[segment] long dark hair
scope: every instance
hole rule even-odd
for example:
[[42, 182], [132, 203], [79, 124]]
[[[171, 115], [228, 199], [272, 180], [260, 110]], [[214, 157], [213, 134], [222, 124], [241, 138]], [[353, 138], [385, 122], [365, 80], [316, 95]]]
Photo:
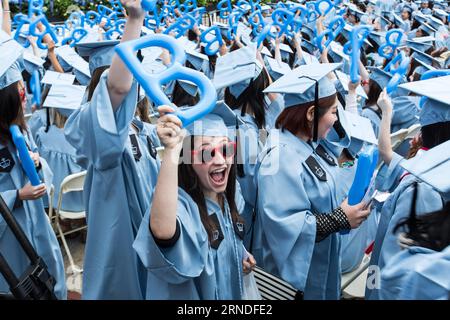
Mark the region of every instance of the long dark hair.
[[19, 126], [22, 132], [26, 131], [27, 127], [23, 112], [21, 98], [19, 92], [18, 86], [18, 82], [15, 82], [0, 90], [0, 144], [6, 145], [12, 138], [10, 133], [9, 128], [13, 123]]
[[259, 129], [265, 128], [266, 122], [265, 116], [266, 110], [268, 106], [265, 101], [265, 95], [263, 90], [268, 87], [269, 83], [269, 76], [264, 68], [256, 79], [252, 79], [248, 87], [236, 98], [230, 93], [229, 88], [225, 89], [225, 102], [233, 109], [240, 109], [242, 117], [248, 112], [255, 114], [254, 115], [255, 121]]
[[445, 122], [441, 122], [424, 126], [421, 128], [421, 132], [422, 146], [426, 148], [430, 149], [447, 141], [450, 140], [450, 121]]
[[89, 102], [91, 99], [98, 84], [100, 80], [100, 78], [104, 71], [110, 67], [111, 66], [103, 66], [94, 70], [91, 80], [88, 86], [88, 96], [87, 101]]
[[368, 99], [366, 100], [364, 108], [371, 107], [376, 107], [376, 112], [381, 112], [377, 104], [378, 98], [382, 91], [382, 88], [373, 79], [369, 79], [369, 91], [367, 95]]
[[[212, 241], [212, 233], [214, 229], [214, 225], [209, 216], [204, 195], [200, 183], [199, 179], [192, 166], [192, 164], [181, 162], [178, 166], [178, 186], [190, 195], [190, 196], [198, 206], [201, 220], [204, 227], [207, 232], [209, 240]], [[227, 186], [224, 194], [230, 209], [232, 219], [234, 223], [239, 222], [244, 223], [238, 212], [235, 200], [236, 178], [236, 165], [234, 162], [231, 166], [227, 182]], [[194, 149], [194, 140], [192, 136], [186, 138], [183, 144], [183, 149], [191, 151]], [[183, 151], [182, 149], [180, 158], [183, 158]]]
[[414, 245], [415, 245], [437, 251], [441, 251], [450, 245], [450, 202], [447, 202], [442, 209], [434, 212], [419, 216], [416, 215], [415, 209], [415, 203], [417, 196], [417, 182], [413, 186], [413, 201], [411, 211], [409, 217], [399, 222], [394, 229], [394, 234], [401, 229], [405, 230], [407, 238], [413, 241]]

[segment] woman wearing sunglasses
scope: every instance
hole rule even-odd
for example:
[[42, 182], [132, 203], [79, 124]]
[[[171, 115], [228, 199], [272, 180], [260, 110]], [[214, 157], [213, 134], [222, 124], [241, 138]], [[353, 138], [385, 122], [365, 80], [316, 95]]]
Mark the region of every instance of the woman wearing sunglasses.
[[[13, 142], [9, 129], [11, 125], [16, 125], [22, 130], [31, 158], [40, 174], [46, 167], [46, 162], [34, 152], [37, 148], [31, 136], [28, 132], [24, 116], [24, 110], [27, 102], [25, 88], [22, 78], [20, 64], [16, 61], [20, 55], [20, 45], [9, 39], [0, 46], [0, 52], [6, 52], [6, 57], [0, 61], [0, 70], [6, 70], [0, 77], [0, 194], [37, 252], [43, 259], [51, 275], [56, 279], [54, 290], [58, 299], [66, 299], [66, 291], [64, 267], [63, 260], [58, 242], [46, 215], [43, 204], [42, 198], [46, 193], [47, 189], [43, 183], [37, 186], [32, 186], [22, 167], [18, 152]], [[29, 259], [20, 247], [14, 235], [0, 215], [0, 251], [18, 278], [24, 272], [29, 265]], [[0, 292], [9, 292], [9, 286], [0, 274]], [[16, 50], [9, 50], [17, 46]]]
[[219, 102], [212, 113], [188, 126], [186, 131], [180, 129], [182, 123], [173, 115], [167, 114], [173, 110], [166, 106], [158, 108], [161, 115], [157, 125], [158, 135], [165, 149], [160, 172], [155, 190], [151, 207], [142, 224], [135, 242], [134, 247], [148, 270], [147, 299], [241, 299], [243, 291], [243, 272], [250, 272], [255, 264], [253, 257], [246, 252], [243, 246], [244, 225], [235, 204], [236, 168], [234, 161], [236, 146], [229, 134], [227, 127], [236, 124], [235, 115], [229, 107]]

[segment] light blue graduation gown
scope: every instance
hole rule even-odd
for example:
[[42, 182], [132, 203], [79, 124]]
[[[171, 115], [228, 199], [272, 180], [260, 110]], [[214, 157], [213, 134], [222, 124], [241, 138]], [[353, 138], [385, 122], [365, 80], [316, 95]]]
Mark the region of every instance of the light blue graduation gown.
[[[142, 123], [137, 136], [130, 126], [134, 116], [137, 98], [137, 86], [134, 82], [131, 90], [114, 114], [106, 84], [108, 74], [107, 70], [102, 76], [90, 103], [85, 104], [71, 115], [66, 124], [65, 132], [67, 140], [77, 151], [77, 161], [83, 167], [87, 168], [87, 173], [84, 190], [88, 228], [83, 277], [83, 299], [141, 299], [145, 298], [146, 282], [146, 271], [132, 247], [143, 216], [149, 207], [159, 168], [159, 159], [154, 159], [149, 152], [147, 137], [154, 136], [154, 126]], [[130, 135], [135, 135], [142, 157], [136, 162], [132, 151], [138, 149], [132, 145]]]
[[[406, 175], [395, 190], [385, 202], [382, 209], [374, 246], [370, 263], [371, 266], [378, 266], [382, 271], [386, 264], [395, 254], [399, 253], [401, 249], [397, 242], [397, 238], [400, 231], [394, 234], [394, 229], [398, 223], [409, 216], [412, 204], [413, 192], [414, 192], [413, 183], [417, 181], [418, 194], [416, 202], [416, 213], [419, 215], [441, 210], [443, 206], [443, 199], [441, 195], [429, 185], [419, 181], [411, 175]], [[366, 289], [366, 299], [380, 299], [379, 290], [369, 285]], [[369, 271], [368, 280], [374, 283], [376, 279]]]
[[258, 187], [258, 215], [261, 220], [263, 257], [263, 268], [287, 281], [299, 290], [304, 291], [304, 299], [338, 299], [340, 295], [340, 240], [338, 234], [332, 234], [322, 241], [316, 244], [316, 220], [313, 213], [329, 213], [339, 205], [336, 200], [336, 181], [332, 174], [326, 171], [324, 161], [315, 152], [316, 145], [310, 145], [293, 135], [288, 131], [272, 130], [258, 164], [256, 179]]
[[361, 113], [361, 116], [368, 118], [371, 122], [376, 138], [379, 134], [379, 130], [381, 122], [381, 115], [378, 115], [371, 107], [367, 107], [363, 109]]
[[439, 253], [430, 249], [414, 246], [401, 251], [391, 258], [383, 270], [381, 275], [380, 296], [382, 300], [448, 300], [450, 291], [450, 278], [449, 274], [450, 266], [450, 246]]
[[[244, 239], [244, 243], [246, 248], [251, 251], [257, 261], [262, 261], [261, 248], [255, 248], [255, 244], [260, 242], [260, 234], [255, 232], [258, 228], [253, 228], [254, 223], [256, 223], [256, 217], [253, 217], [254, 209], [256, 201], [257, 188], [254, 179], [258, 154], [262, 151], [263, 144], [259, 139], [259, 131], [253, 117], [247, 114], [240, 116], [240, 110], [235, 110], [244, 124], [239, 126], [240, 135], [239, 136], [239, 144], [241, 152], [241, 158], [237, 160], [242, 163], [244, 173], [244, 177], [237, 177], [245, 203], [244, 209], [241, 214], [245, 221], [246, 233]], [[254, 243], [250, 249], [251, 242]], [[253, 242], [251, 240], [253, 236]]]
[[[24, 232], [39, 256], [42, 257], [48, 268], [49, 273], [56, 279], [54, 290], [58, 299], [66, 299], [67, 295], [65, 280], [64, 264], [60, 248], [57, 239], [44, 210], [42, 199], [22, 201], [22, 205], [14, 209], [14, 204], [16, 200], [17, 190], [26, 185], [29, 181], [27, 176], [22, 168], [18, 157], [16, 148], [10, 143], [6, 146], [0, 144], [0, 160], [1, 164], [0, 181], [1, 195]], [[30, 264], [29, 260], [10, 229], [7, 225], [2, 216], [0, 216], [0, 251], [18, 278], [23, 273]], [[0, 292], [9, 292], [9, 286], [0, 274]], [[34, 142], [24, 135], [26, 142], [33, 151], [35, 148]]]
[[27, 124], [31, 133], [34, 139], [36, 138], [36, 134], [39, 129], [46, 126], [47, 118], [47, 111], [45, 108], [41, 108], [43, 109], [36, 110], [29, 119]]
[[[45, 158], [53, 173], [53, 184], [55, 188], [54, 196], [53, 207], [57, 209], [60, 186], [66, 176], [85, 170], [76, 163], [76, 151], [73, 146], [69, 144], [64, 135], [64, 130], [53, 125], [50, 125], [48, 132], [45, 132], [45, 127], [41, 127], [36, 134], [36, 143], [41, 157]], [[83, 196], [82, 192], [71, 192], [71, 193], [63, 195], [62, 202], [62, 210], [77, 212], [78, 211], [85, 211]]]
[[225, 212], [213, 201], [206, 199], [207, 210], [210, 217], [214, 215], [217, 219], [223, 239], [218, 246], [210, 246], [207, 233], [201, 221], [198, 207], [191, 197], [182, 189], [178, 188], [177, 222], [180, 228], [180, 236], [173, 246], [165, 248], [157, 245], [150, 231], [149, 219], [150, 210], [146, 213], [133, 246], [146, 267], [148, 271], [147, 299], [210, 300], [216, 300], [241, 299], [242, 295], [243, 276], [242, 271], [243, 245], [241, 238], [235, 231], [227, 202], [224, 198]]

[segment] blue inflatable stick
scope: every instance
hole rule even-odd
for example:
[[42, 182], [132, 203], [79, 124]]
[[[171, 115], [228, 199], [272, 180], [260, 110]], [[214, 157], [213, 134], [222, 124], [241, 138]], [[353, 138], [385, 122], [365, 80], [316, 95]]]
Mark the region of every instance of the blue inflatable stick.
[[378, 159], [378, 149], [373, 146], [364, 149], [359, 155], [356, 172], [354, 180], [350, 188], [348, 198], [348, 204], [352, 206], [357, 204], [362, 201], [367, 190], [369, 186], [370, 182], [375, 170]]
[[272, 14], [273, 25], [279, 27], [280, 29], [278, 35], [279, 36], [280, 36], [284, 34], [289, 37], [292, 37], [293, 35], [292, 29], [290, 25], [294, 20], [295, 14], [287, 9], [284, 9], [280, 8], [275, 10], [274, 10]]
[[61, 41], [61, 45], [66, 45], [64, 44], [70, 43], [70, 47], [73, 47], [83, 39], [88, 33], [88, 31], [82, 28], [77, 28], [73, 30], [70, 36], [66, 38]]
[[[199, 119], [214, 109], [217, 98], [217, 94], [215, 88], [210, 80], [202, 73], [183, 66], [185, 62], [186, 58], [184, 50], [174, 38], [168, 35], [162, 34], [153, 34], [135, 40], [122, 43], [116, 46], [116, 52], [143, 88], [152, 101], [158, 106], [165, 105], [174, 106], [161, 88], [162, 85], [174, 80], [186, 80], [194, 83], [199, 89], [201, 98], [197, 105], [191, 107], [184, 110], [177, 109], [175, 115], [182, 121], [183, 127]], [[161, 47], [167, 49], [170, 53], [172, 57], [172, 64], [165, 70], [157, 74], [151, 74], [145, 71], [135, 54], [136, 51], [152, 46]]]
[[[332, 20], [328, 26], [328, 28], [315, 38], [315, 42], [320, 51], [321, 52], [330, 45], [331, 42], [337, 37], [340, 32], [344, 29], [345, 23], [344, 19], [340, 16], [338, 16]], [[323, 43], [322, 45], [322, 41], [325, 36], [327, 36], [327, 39], [324, 45]]]
[[[43, 42], [43, 38], [47, 35], [49, 35], [56, 44], [58, 40], [58, 39], [52, 28], [46, 18], [45, 15], [39, 15], [34, 21], [30, 23], [29, 30], [30, 35], [37, 37], [37, 46], [41, 49], [46, 50], [49, 46]], [[44, 29], [43, 31], [39, 31], [38, 27], [37, 27], [40, 22], [43, 25]]]
[[334, 7], [333, 3], [329, 0], [319, 0], [315, 2], [315, 11], [321, 16], [326, 16]]
[[[410, 62], [410, 58], [406, 56], [402, 50], [400, 53], [391, 60], [385, 68], [385, 71], [393, 75], [386, 87], [387, 93], [390, 94], [397, 88], [400, 83], [401, 79], [406, 75]], [[394, 66], [399, 63], [398, 67]]]
[[227, 19], [230, 14], [232, 13], [233, 9], [232, 7], [231, 0], [221, 0], [217, 5], [217, 9], [219, 12], [220, 18], [223, 19]]
[[157, 2], [157, 0], [142, 0], [141, 3], [141, 5], [145, 12], [146, 11], [153, 11], [155, 9]]
[[22, 167], [24, 170], [30, 181], [33, 186], [37, 186], [41, 183], [38, 175], [33, 161], [30, 156], [28, 149], [26, 145], [25, 139], [20, 129], [17, 125], [11, 125], [9, 129], [12, 136], [12, 139], [16, 148], [18, 152]]
[[30, 87], [31, 91], [33, 94], [33, 101], [35, 105], [39, 108], [41, 105], [41, 87], [40, 80], [39, 71], [35, 69], [32, 74], [32, 76], [30, 80]]
[[85, 18], [85, 22], [91, 27], [92, 27], [100, 22], [100, 14], [95, 11], [89, 10], [91, 11], [86, 12]]
[[29, 4], [28, 11], [28, 17], [30, 18], [34, 16], [38, 16], [42, 14], [43, 14], [43, 10], [44, 0], [29, 0], [28, 6]]
[[126, 23], [126, 19], [120, 19], [115, 22], [114, 27], [110, 28], [105, 34], [106, 39], [108, 40], [112, 40], [112, 38], [113, 34], [117, 33], [118, 34], [122, 37], [125, 26]]
[[176, 33], [175, 34], [175, 38], [178, 38], [185, 34], [188, 30], [193, 28], [196, 22], [196, 19], [189, 14], [187, 14], [177, 19], [178, 20], [167, 28], [164, 32], [164, 34], [169, 34], [172, 32]]

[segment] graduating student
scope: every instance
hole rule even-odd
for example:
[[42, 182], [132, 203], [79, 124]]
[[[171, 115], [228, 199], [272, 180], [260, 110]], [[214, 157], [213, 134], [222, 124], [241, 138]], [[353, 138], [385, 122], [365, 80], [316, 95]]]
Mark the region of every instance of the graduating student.
[[450, 140], [427, 151], [423, 156], [414, 158], [406, 161], [402, 164], [408, 172], [444, 195], [443, 199], [446, 203], [443, 208], [434, 212], [428, 212], [417, 216], [416, 209], [416, 202], [419, 195], [417, 187], [413, 190], [413, 194], [409, 217], [399, 222], [394, 230], [398, 237], [399, 246], [403, 249], [389, 259], [382, 271], [380, 285], [380, 298], [395, 300], [405, 299], [424, 300], [448, 300], [450, 289], [450, 279], [447, 274], [450, 269], [450, 183], [448, 176], [450, 161]]
[[325, 76], [336, 68], [338, 64], [318, 64], [314, 73], [302, 73], [301, 67], [294, 70], [272, 84], [265, 92], [284, 92], [285, 108], [277, 119], [276, 129], [271, 132], [259, 160], [256, 178], [258, 186], [258, 216], [261, 220], [263, 257], [264, 268], [287, 281], [304, 294], [304, 299], [340, 299], [340, 239], [337, 232], [358, 227], [368, 216], [370, 210], [365, 210], [363, 203], [350, 207], [345, 199], [340, 205], [336, 198], [336, 187], [339, 182], [327, 168], [324, 160], [316, 151], [319, 139], [325, 139], [336, 120], [337, 104], [335, 85]]
[[[21, 161], [18, 156], [18, 152], [13, 142], [9, 129], [11, 125], [18, 125], [24, 137], [31, 157], [40, 173], [45, 169], [46, 163], [38, 154], [33, 140], [27, 129], [23, 111], [26, 105], [26, 91], [22, 78], [20, 65], [17, 60], [23, 51], [18, 43], [11, 39], [1, 44], [0, 51], [6, 54], [0, 63], [0, 179], [0, 193], [37, 253], [45, 262], [51, 275], [55, 278], [56, 282], [54, 290], [58, 299], [66, 299], [66, 291], [64, 265], [59, 245], [44, 209], [43, 203], [41, 199], [46, 193], [46, 185], [42, 184], [33, 187], [21, 166]], [[15, 237], [4, 220], [0, 217], [0, 251], [17, 276], [21, 275], [29, 265], [29, 259], [20, 247]], [[5, 280], [0, 275], [0, 291], [8, 292], [9, 288]]]
[[[90, 86], [88, 102], [72, 113], [66, 124], [65, 132], [67, 140], [77, 151], [78, 163], [88, 170], [84, 189], [88, 228], [83, 277], [83, 299], [144, 299], [146, 290], [146, 271], [132, 247], [143, 216], [149, 207], [159, 168], [159, 162], [152, 137], [154, 126], [137, 120], [134, 115], [138, 99], [137, 86], [131, 74], [117, 55], [113, 56], [110, 70], [101, 72], [96, 86]], [[140, 1], [126, 1], [124, 5], [129, 13], [122, 41], [127, 41], [139, 37], [144, 17]], [[103, 61], [98, 55], [95, 61]], [[94, 82], [97, 68], [92, 77]]]
[[[370, 265], [376, 265], [382, 270], [386, 264], [400, 249], [397, 240], [398, 233], [394, 233], [395, 226], [403, 219], [407, 217], [411, 207], [413, 195], [417, 192], [415, 204], [417, 214], [420, 215], [442, 209], [446, 196], [428, 184], [416, 179], [412, 174], [403, 174], [398, 186], [383, 205]], [[415, 156], [419, 158], [430, 149], [450, 139], [450, 107], [447, 88], [450, 83], [450, 76], [447, 76], [400, 85], [404, 88], [427, 97], [420, 114], [421, 134], [421, 147]], [[379, 290], [375, 287], [367, 287], [365, 296], [370, 299], [379, 299]], [[401, 161], [396, 160], [395, 154], [388, 150], [384, 150], [382, 156], [388, 163], [390, 158], [401, 165]]]
[[214, 110], [203, 118], [186, 127], [189, 136], [184, 139], [185, 131], [180, 130], [181, 122], [175, 116], [166, 114], [172, 111], [171, 107], [165, 106], [159, 108], [161, 115], [157, 127], [159, 137], [165, 149], [159, 176], [151, 206], [144, 219], [135, 242], [134, 247], [148, 270], [147, 299], [216, 299], [225, 300], [242, 298], [243, 290], [243, 272], [250, 272], [255, 263], [253, 257], [243, 247], [244, 223], [240, 216], [235, 202], [236, 182], [236, 166], [234, 162], [236, 149], [234, 138], [227, 127], [234, 131], [236, 116], [227, 105], [219, 101]]

